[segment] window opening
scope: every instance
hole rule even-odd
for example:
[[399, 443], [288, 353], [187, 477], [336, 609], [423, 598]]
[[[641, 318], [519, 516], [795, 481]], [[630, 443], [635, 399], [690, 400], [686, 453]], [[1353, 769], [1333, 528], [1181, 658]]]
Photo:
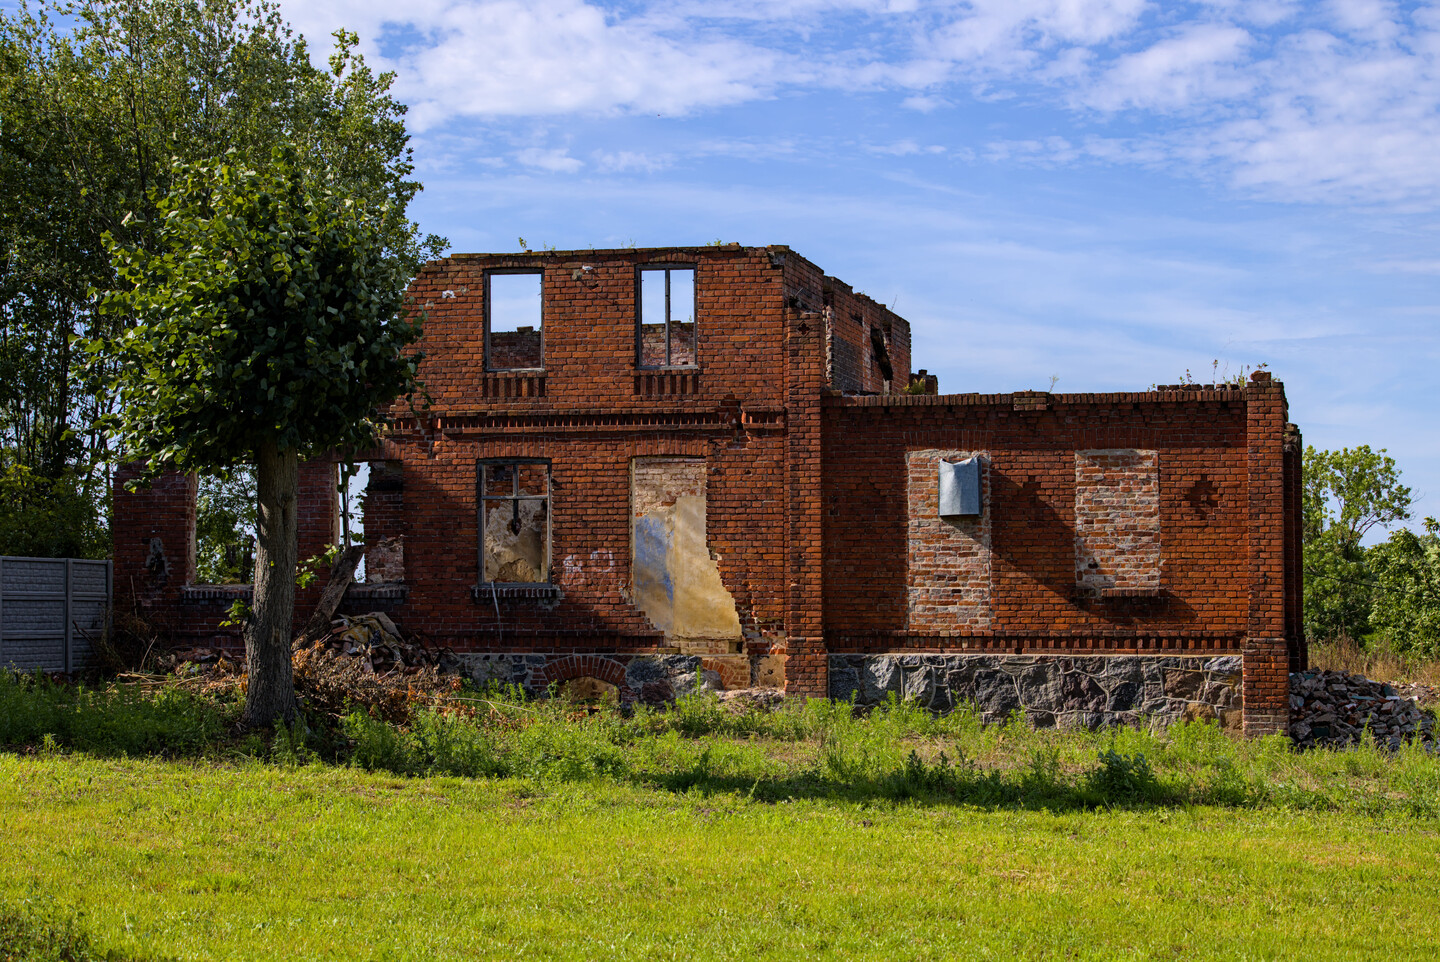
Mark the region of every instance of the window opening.
[[486, 277], [485, 312], [485, 338], [486, 368], [493, 371], [535, 369], [543, 369], [543, 277], [540, 271], [489, 272]]
[[196, 543], [196, 584], [250, 584], [253, 578], [255, 543], [256, 478], [253, 467], [242, 464], [228, 470], [198, 477], [197, 487], [195, 539]]
[[643, 367], [696, 366], [696, 293], [694, 268], [641, 268], [638, 294], [640, 303], [638, 341], [639, 364]]
[[525, 584], [548, 583], [550, 578], [549, 533], [550, 463], [542, 460], [481, 460], [478, 470], [481, 584]]

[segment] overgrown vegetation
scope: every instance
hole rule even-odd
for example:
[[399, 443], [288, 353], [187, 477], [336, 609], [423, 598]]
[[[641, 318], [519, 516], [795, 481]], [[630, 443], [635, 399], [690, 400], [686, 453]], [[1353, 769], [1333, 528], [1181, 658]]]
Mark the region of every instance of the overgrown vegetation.
[[1433, 957], [1437, 941], [1426, 923], [1440, 886], [1430, 868], [1440, 835], [1440, 757], [1419, 748], [1295, 751], [1284, 737], [1240, 740], [1207, 723], [1096, 732], [1035, 730], [1021, 717], [989, 727], [966, 708], [942, 717], [896, 700], [861, 715], [846, 702], [794, 701], [771, 711], [696, 692], [661, 711], [522, 698], [515, 690], [468, 690], [419, 702], [398, 725], [359, 710], [305, 713], [294, 726], [237, 735], [238, 690], [194, 687], [183, 671], [165, 680], [83, 687], [0, 673], [0, 814], [11, 842], [0, 857], [0, 958], [51, 960], [148, 957], [263, 959], [610, 958], [949, 958], [1282, 957]]
[[226, 472], [203, 476], [198, 479], [196, 507], [196, 581], [203, 584], [250, 584], [254, 574], [254, 553], [256, 489], [254, 471], [249, 465], [239, 465]]
[[24, 464], [10, 461], [7, 450], [0, 446], [0, 555], [96, 558], [108, 557], [111, 546], [98, 491], [91, 487], [71, 468], [62, 469], [55, 478], [37, 474]]
[[7, 962], [139, 962], [137, 957], [97, 948], [87, 932], [80, 928], [76, 920], [56, 913], [54, 909], [35, 905], [34, 900], [26, 899], [11, 905], [0, 904], [0, 958]]
[[1390, 653], [1404, 673], [1412, 673], [1420, 663], [1440, 658], [1440, 526], [1433, 517], [1424, 519], [1422, 532], [1402, 528], [1392, 531], [1383, 543], [1364, 544], [1371, 532], [1411, 519], [1411, 489], [1401, 483], [1399, 468], [1384, 450], [1374, 451], [1364, 445], [1333, 452], [1306, 448], [1303, 471], [1304, 601], [1305, 630], [1313, 646], [1323, 647], [1351, 642], [1372, 653]]
[[125, 249], [160, 252], [158, 202], [173, 185], [173, 159], [199, 165], [230, 154], [243, 166], [268, 171], [275, 147], [284, 146], [301, 165], [324, 173], [336, 190], [371, 210], [391, 203], [396, 214], [382, 223], [387, 249], [411, 263], [436, 255], [447, 246], [442, 238], [420, 235], [403, 212], [418, 191], [404, 121], [405, 107], [389, 93], [394, 75], [375, 72], [363, 61], [355, 34], [339, 31], [328, 65], [319, 63], [269, 0], [34, 0], [0, 9], [0, 184], [0, 391], [0, 477], [18, 468], [41, 482], [26, 487], [24, 503], [0, 496], [0, 507], [23, 506], [23, 518], [0, 510], [0, 554], [89, 554], [105, 524], [111, 471], [120, 454], [104, 422], [118, 404], [109, 382], [123, 364], [115, 353], [104, 349], [87, 366], [75, 339], [104, 345], [123, 336], [135, 319], [125, 312], [100, 313], [97, 300], [118, 285], [106, 240]]
[[439, 706], [418, 704], [407, 722], [398, 725], [355, 709], [339, 719], [313, 714], [270, 735], [232, 736], [239, 700], [203, 696], [172, 683], [73, 689], [38, 678], [0, 675], [0, 743], [42, 752], [77, 751], [104, 756], [165, 756], [237, 761], [255, 759], [293, 765], [334, 763], [404, 776], [536, 779], [541, 781], [622, 783], [673, 793], [734, 794], [765, 803], [795, 798], [1058, 810], [1195, 805], [1400, 814], [1428, 819], [1440, 817], [1440, 759], [1416, 745], [1391, 754], [1369, 743], [1354, 751], [1295, 753], [1284, 738], [1239, 741], [1208, 723], [1180, 724], [1167, 730], [1037, 731], [1018, 715], [1007, 724], [987, 726], [968, 708], [938, 717], [908, 703], [894, 701], [861, 716], [847, 703], [811, 699], [772, 710], [723, 704], [713, 693], [693, 693], [666, 710], [595, 708], [555, 698], [536, 702], [505, 691], [463, 691]]

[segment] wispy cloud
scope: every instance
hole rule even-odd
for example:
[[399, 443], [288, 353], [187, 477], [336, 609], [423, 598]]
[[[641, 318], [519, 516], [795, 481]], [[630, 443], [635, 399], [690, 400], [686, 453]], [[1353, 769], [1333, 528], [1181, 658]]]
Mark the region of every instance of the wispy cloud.
[[[285, 11], [313, 38], [342, 23], [369, 37], [368, 55], [399, 71], [398, 93], [412, 105], [412, 126], [419, 131], [442, 132], [457, 118], [554, 118], [622, 115], [681, 116], [809, 90], [870, 91], [894, 95], [902, 107], [936, 116], [966, 100], [1015, 98], [1065, 111], [1069, 128], [1040, 141], [1054, 145], [1044, 163], [1139, 162], [1203, 174], [1262, 197], [1338, 203], [1440, 205], [1440, 12], [1433, 6], [1357, 0], [1302, 4], [1285, 0], [1211, 0], [1165, 5], [1138, 0], [715, 0], [704, 2], [603, 3], [598, 0], [415, 0], [401, 8], [379, 0], [289, 0]], [[1144, 131], [1123, 139], [1099, 128], [1116, 118]], [[1107, 144], [1097, 151], [1072, 145], [1090, 140]], [[1016, 151], [991, 149], [987, 156], [1009, 159]]]
[[584, 165], [583, 161], [570, 156], [566, 150], [532, 147], [520, 150], [515, 155], [518, 162], [525, 166], [556, 173], [572, 173], [581, 169]]

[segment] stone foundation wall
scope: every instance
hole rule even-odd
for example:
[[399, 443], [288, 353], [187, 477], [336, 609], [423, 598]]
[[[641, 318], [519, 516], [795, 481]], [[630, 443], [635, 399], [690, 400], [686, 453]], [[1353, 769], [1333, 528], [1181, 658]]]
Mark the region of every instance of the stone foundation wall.
[[713, 691], [735, 686], [736, 662], [746, 660], [744, 655], [711, 657], [692, 655], [604, 655], [476, 653], [460, 653], [459, 657], [471, 679], [477, 684], [517, 685], [531, 696], [544, 696], [550, 686], [584, 678], [592, 678], [616, 686], [621, 702], [639, 701], [656, 706], [693, 692], [699, 682]]
[[1073, 657], [978, 654], [928, 655], [830, 655], [830, 698], [854, 699], [862, 708], [879, 704], [892, 693], [935, 711], [946, 711], [972, 700], [987, 721], [999, 721], [1021, 708], [1036, 727], [1073, 726], [1092, 728], [1146, 722], [1166, 724], [1183, 719], [1216, 719], [1227, 729], [1240, 730], [1243, 718], [1241, 699], [1242, 665], [1241, 656], [1089, 656]]

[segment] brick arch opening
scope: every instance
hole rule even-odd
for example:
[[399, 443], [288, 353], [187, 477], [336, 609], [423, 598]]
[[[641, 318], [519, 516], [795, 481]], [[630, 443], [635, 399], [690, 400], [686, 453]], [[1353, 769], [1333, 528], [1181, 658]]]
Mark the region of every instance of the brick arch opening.
[[549, 661], [544, 668], [544, 680], [547, 686], [552, 683], [562, 683], [583, 678], [593, 678], [623, 689], [625, 681], [625, 668], [619, 662], [607, 657], [595, 655], [571, 655]]

